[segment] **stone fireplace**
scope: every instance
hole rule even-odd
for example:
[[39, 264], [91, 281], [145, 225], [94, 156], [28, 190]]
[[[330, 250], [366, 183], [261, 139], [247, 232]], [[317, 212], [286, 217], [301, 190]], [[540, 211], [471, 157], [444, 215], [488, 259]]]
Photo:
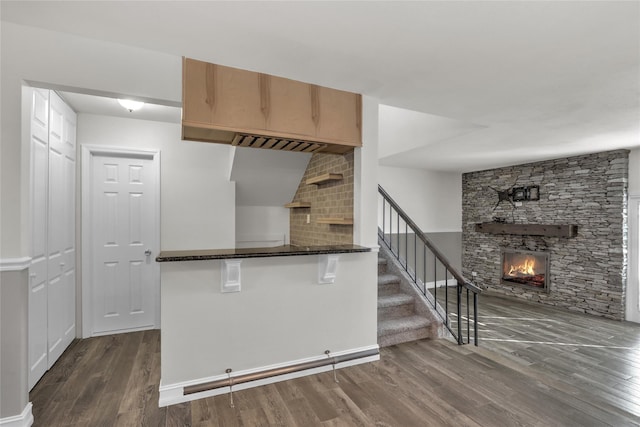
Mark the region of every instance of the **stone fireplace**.
[[549, 270], [548, 253], [537, 251], [530, 251], [516, 250], [503, 248], [501, 258], [501, 267], [500, 271], [502, 283], [508, 285], [518, 285], [541, 291], [548, 291], [549, 287]]
[[[462, 174], [462, 262], [463, 274], [491, 294], [546, 304], [572, 311], [596, 315], [619, 320], [624, 320], [627, 273], [627, 212], [628, 150], [612, 151]], [[505, 261], [503, 254], [505, 249], [522, 254], [545, 254], [546, 259], [535, 258], [535, 263], [546, 261], [545, 269], [534, 268], [533, 274], [525, 267], [513, 277], [503, 271], [520, 262]], [[532, 185], [539, 188], [538, 200], [499, 200], [499, 193]], [[539, 285], [544, 275], [544, 286]]]

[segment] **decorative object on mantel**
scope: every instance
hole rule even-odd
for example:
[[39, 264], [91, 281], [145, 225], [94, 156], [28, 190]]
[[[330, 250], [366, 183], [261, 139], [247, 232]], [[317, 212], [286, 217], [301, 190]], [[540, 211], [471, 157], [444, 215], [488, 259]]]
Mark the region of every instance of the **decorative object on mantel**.
[[547, 224], [522, 224], [504, 223], [493, 222], [489, 223], [479, 223], [475, 225], [475, 231], [493, 234], [529, 235], [553, 237], [560, 237], [571, 238], [577, 236], [578, 225], [568, 224], [563, 225]]

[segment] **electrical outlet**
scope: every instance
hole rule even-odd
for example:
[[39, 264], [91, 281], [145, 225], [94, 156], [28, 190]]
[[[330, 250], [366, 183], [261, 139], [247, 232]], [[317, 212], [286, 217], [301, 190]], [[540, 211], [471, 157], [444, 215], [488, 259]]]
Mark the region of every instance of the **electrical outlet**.
[[477, 275], [477, 272], [474, 271], [471, 273], [472, 277], [477, 277], [478, 273]]

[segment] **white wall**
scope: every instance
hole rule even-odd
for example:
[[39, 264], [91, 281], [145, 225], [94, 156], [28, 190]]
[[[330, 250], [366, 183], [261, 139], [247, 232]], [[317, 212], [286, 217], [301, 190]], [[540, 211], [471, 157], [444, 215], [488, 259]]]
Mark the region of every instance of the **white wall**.
[[636, 148], [631, 150], [629, 156], [629, 182], [628, 191], [630, 196], [640, 196], [640, 148]]
[[0, 420], [20, 414], [28, 403], [28, 393], [19, 391], [28, 390], [28, 346], [27, 342], [28, 322], [28, 287], [23, 285], [27, 281], [28, 273], [27, 268], [17, 271], [4, 271], [0, 263], [0, 394]]
[[231, 147], [224, 145], [184, 141], [180, 139], [181, 126], [177, 124], [86, 114], [79, 114], [78, 119], [78, 130], [77, 139], [79, 144], [147, 149], [157, 149], [161, 151], [161, 250], [204, 249], [233, 248], [235, 243], [235, 195], [234, 184], [228, 181], [228, 158]]
[[628, 277], [626, 297], [626, 320], [640, 322], [640, 312], [638, 302], [640, 298], [640, 265], [638, 265], [640, 257], [640, 222], [638, 219], [638, 214], [637, 201], [640, 196], [640, 147], [630, 151], [629, 158], [629, 178], [628, 191], [630, 199], [628, 211], [629, 215], [628, 225], [629, 240], [629, 256]]
[[236, 184], [236, 239], [235, 246], [239, 248], [278, 246], [289, 242], [289, 230], [290, 211], [282, 206], [292, 201], [312, 154], [269, 150], [259, 150], [243, 147], [236, 147], [230, 177]]
[[277, 246], [289, 243], [289, 220], [290, 216], [289, 210], [281, 206], [236, 206], [236, 237], [235, 248], [266, 247]]
[[378, 123], [379, 117], [379, 103], [377, 99], [362, 95], [362, 131], [363, 147], [354, 149], [354, 231], [353, 240], [355, 244], [373, 248], [377, 248], [377, 219], [375, 214], [377, 204], [378, 164], [379, 127]]
[[462, 210], [462, 177], [460, 173], [430, 171], [418, 169], [400, 168], [380, 166], [378, 170], [378, 179], [380, 184], [387, 192], [424, 232], [428, 233], [439, 232], [461, 232]]

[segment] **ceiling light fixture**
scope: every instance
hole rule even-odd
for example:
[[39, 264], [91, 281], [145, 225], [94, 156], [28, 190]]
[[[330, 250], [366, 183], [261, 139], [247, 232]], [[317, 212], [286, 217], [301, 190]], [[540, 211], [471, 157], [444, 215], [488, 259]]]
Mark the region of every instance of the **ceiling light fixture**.
[[124, 108], [131, 112], [138, 110], [143, 107], [144, 103], [144, 102], [137, 101], [126, 99], [118, 99], [118, 103]]

